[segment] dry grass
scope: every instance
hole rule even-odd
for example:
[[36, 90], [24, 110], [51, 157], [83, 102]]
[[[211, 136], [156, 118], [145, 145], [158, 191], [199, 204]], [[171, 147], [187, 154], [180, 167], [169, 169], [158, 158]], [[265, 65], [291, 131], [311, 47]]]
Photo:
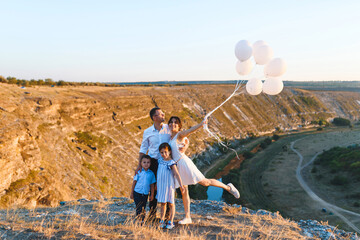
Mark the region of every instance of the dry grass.
[[21, 209], [5, 211], [0, 222], [0, 237], [5, 235], [10, 239], [20, 239], [27, 238], [31, 235], [37, 238], [54, 239], [307, 239], [301, 234], [301, 230], [296, 223], [283, 218], [279, 214], [271, 215], [253, 215], [241, 212], [241, 208], [231, 207], [226, 207], [221, 213], [208, 213], [208, 216], [193, 214], [193, 218], [194, 224], [186, 226], [177, 226], [172, 230], [164, 230], [159, 228], [157, 223], [147, 223], [142, 226], [133, 219], [133, 212], [128, 210], [124, 211], [117, 211], [110, 208], [115, 205], [104, 202], [99, 202], [94, 204], [82, 204], [50, 209], [44, 209], [40, 208], [31, 210]]

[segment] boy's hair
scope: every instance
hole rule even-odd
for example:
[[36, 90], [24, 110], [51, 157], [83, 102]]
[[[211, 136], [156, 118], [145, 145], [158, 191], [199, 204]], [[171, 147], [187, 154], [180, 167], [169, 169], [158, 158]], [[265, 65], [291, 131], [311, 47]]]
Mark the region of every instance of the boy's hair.
[[161, 110], [159, 107], [155, 107], [151, 109], [149, 115], [150, 113], [150, 117], [153, 121], [153, 116], [155, 115], [157, 110]]
[[171, 150], [171, 148], [169, 144], [165, 142], [163, 143], [159, 146], [159, 151], [160, 151], [165, 148], [167, 148], [170, 152]]
[[149, 155], [143, 154], [145, 155], [142, 155], [140, 162], [144, 159], [146, 158], [147, 159], [151, 160], [151, 157]]
[[168, 126], [170, 122], [171, 122], [174, 118], [179, 127], [179, 130], [181, 130], [182, 126], [180, 118], [176, 116], [171, 116], [168, 122]]

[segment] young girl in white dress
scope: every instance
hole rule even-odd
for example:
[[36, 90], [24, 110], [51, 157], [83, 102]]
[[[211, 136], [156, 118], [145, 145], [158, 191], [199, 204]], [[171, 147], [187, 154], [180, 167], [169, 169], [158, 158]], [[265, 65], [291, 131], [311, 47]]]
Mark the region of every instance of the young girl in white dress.
[[[184, 207], [185, 214], [185, 218], [178, 223], [181, 224], [188, 224], [192, 223], [190, 212], [190, 199], [187, 185], [193, 185], [198, 183], [204, 186], [213, 186], [222, 188], [227, 191], [231, 193], [236, 198], [240, 197], [239, 191], [236, 189], [232, 183], [226, 185], [223, 183], [215, 179], [207, 179], [197, 168], [190, 158], [189, 158], [183, 153], [179, 152], [179, 147], [186, 141], [188, 141], [187, 136], [188, 136], [195, 131], [205, 124], [207, 124], [207, 120], [205, 120], [199, 124], [196, 125], [187, 130], [180, 131], [182, 126], [180, 118], [173, 115], [169, 120], [168, 124], [171, 131], [171, 139], [169, 143], [172, 149], [172, 153], [173, 159], [177, 164], [179, 173], [182, 180], [182, 184], [186, 185], [184, 193], [182, 191], [182, 196]], [[178, 188], [179, 187], [179, 183], [175, 181], [175, 187]]]
[[[181, 177], [180, 176], [175, 162], [172, 158], [170, 145], [167, 143], [162, 143], [159, 147], [159, 151], [163, 159], [159, 159], [158, 162], [159, 163], [157, 173], [157, 199], [158, 203], [161, 203], [160, 224], [160, 228], [165, 228], [170, 229], [174, 228], [174, 222], [173, 222], [175, 214], [175, 177], [180, 186], [182, 194], [185, 190], [183, 186]], [[169, 206], [170, 210], [169, 220], [167, 224], [165, 222], [165, 214], [166, 204], [170, 205]]]

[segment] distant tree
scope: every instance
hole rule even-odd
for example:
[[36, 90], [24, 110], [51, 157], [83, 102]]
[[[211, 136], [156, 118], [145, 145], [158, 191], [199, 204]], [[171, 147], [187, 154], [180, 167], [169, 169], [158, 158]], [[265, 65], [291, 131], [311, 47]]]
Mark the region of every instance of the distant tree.
[[255, 154], [249, 151], [245, 151], [243, 154], [244, 158], [249, 159], [253, 157], [254, 155]]
[[8, 83], [13, 84], [17, 84], [17, 79], [14, 77], [7, 77]]
[[280, 136], [276, 134], [275, 133], [272, 137], [273, 140], [276, 141], [280, 138]]
[[272, 143], [272, 139], [269, 137], [268, 137], [263, 141], [268, 145], [270, 145]]
[[351, 123], [350, 120], [344, 118], [338, 117], [333, 119], [333, 124], [335, 124], [337, 126], [350, 126]]
[[45, 80], [45, 84], [48, 85], [53, 85], [56, 83], [50, 78], [46, 78]]
[[60, 86], [66, 86], [67, 84], [65, 81], [61, 80], [57, 82], [57, 85]]
[[2, 76], [0, 74], [0, 82], [4, 83], [8, 83], [8, 80]]

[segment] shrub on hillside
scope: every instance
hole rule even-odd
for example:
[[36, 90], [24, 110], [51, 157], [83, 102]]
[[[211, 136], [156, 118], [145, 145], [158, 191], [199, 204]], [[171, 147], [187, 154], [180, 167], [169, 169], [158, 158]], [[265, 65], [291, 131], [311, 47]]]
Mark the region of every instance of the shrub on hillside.
[[261, 142], [259, 146], [260, 146], [260, 148], [264, 149], [268, 146], [265, 142]]
[[280, 138], [280, 136], [276, 134], [275, 133], [272, 137], [273, 140], [276, 141]]
[[272, 139], [269, 137], [268, 137], [263, 141], [268, 145], [270, 145], [272, 143]]
[[338, 117], [333, 119], [333, 124], [337, 126], [350, 126], [351, 124], [350, 120], [344, 118]]
[[243, 155], [245, 159], [249, 159], [253, 157], [255, 154], [249, 151], [245, 151], [243, 154]]
[[335, 147], [328, 150], [319, 155], [315, 161], [315, 164], [319, 165], [328, 166], [331, 168], [331, 172], [334, 173], [340, 171], [347, 171], [351, 172], [355, 174], [360, 174], [360, 147], [356, 145], [352, 145], [348, 147]]
[[331, 184], [336, 185], [345, 185], [349, 183], [349, 182], [348, 178], [347, 178], [343, 176], [335, 176], [330, 182]]

